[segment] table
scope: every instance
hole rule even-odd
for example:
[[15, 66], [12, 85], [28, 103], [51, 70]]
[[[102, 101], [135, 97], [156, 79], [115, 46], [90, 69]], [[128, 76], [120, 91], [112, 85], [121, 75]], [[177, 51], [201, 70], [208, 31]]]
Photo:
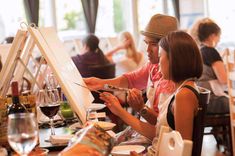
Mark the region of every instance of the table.
[[[49, 151], [49, 156], [54, 156], [56, 155], [66, 147], [66, 145], [54, 145], [47, 141], [44, 140], [48, 140], [50, 136], [51, 130], [50, 128], [45, 128], [47, 129], [39, 129], [39, 139], [40, 145], [38, 145], [42, 148], [44, 148], [49, 149], [50, 153]], [[55, 128], [55, 133], [58, 134], [71, 134], [72, 132], [69, 128], [65, 127], [58, 127], [60, 128]]]

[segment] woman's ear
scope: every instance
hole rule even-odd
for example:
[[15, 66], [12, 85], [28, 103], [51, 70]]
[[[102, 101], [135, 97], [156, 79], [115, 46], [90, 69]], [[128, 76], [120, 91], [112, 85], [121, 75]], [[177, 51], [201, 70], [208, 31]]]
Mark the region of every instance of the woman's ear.
[[210, 38], [211, 37], [212, 46], [215, 47], [217, 44], [219, 40], [219, 38], [218, 34], [211, 34]]

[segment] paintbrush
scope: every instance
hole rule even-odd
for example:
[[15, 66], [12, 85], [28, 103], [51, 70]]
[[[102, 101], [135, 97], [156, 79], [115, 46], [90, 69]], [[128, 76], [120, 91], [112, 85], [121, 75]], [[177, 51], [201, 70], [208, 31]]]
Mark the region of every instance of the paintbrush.
[[97, 90], [90, 89], [89, 87], [82, 85], [76, 82], [73, 83], [81, 87], [88, 89], [88, 90], [93, 91], [100, 94], [103, 93]]

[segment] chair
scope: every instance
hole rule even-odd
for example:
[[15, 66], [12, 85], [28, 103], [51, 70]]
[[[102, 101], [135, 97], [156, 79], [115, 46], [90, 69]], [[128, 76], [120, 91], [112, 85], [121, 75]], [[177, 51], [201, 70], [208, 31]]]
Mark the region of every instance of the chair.
[[193, 142], [189, 140], [183, 140], [179, 132], [177, 131], [173, 131], [169, 132], [169, 128], [164, 126], [162, 126], [160, 131], [159, 140], [157, 147], [157, 151], [155, 154], [155, 155], [160, 156], [191, 156], [192, 152]]
[[199, 89], [199, 106], [197, 114], [195, 118], [194, 117], [194, 121], [193, 138], [192, 139], [193, 143], [192, 156], [200, 156], [201, 154], [202, 144], [204, 128], [204, 121], [206, 112], [207, 104], [209, 103], [210, 91], [202, 87], [198, 87]]
[[[103, 79], [107, 79], [114, 78], [115, 76], [115, 64], [108, 64], [104, 65], [99, 65], [89, 66], [88, 69], [89, 70], [93, 77], [95, 77]], [[99, 99], [99, 94], [95, 92], [92, 91], [92, 94], [94, 97], [95, 98], [94, 103], [103, 103], [103, 101]]]
[[88, 69], [92, 74], [92, 76], [97, 77], [103, 79], [107, 79], [116, 77], [115, 76], [115, 64], [111, 63], [110, 64], [102, 65], [97, 65], [89, 66]]
[[[231, 128], [230, 117], [230, 113], [227, 113], [223, 114], [206, 114], [205, 119], [204, 127], [211, 127], [213, 128], [209, 131], [205, 131], [204, 134], [205, 135], [212, 134], [214, 135], [217, 142], [217, 147], [219, 150], [219, 145], [224, 143], [221, 141], [226, 141], [227, 148], [226, 150], [230, 151], [231, 155], [233, 155], [232, 152], [233, 151], [232, 144]], [[226, 59], [229, 52], [227, 49], [225, 53]], [[218, 136], [222, 136], [222, 140], [218, 139], [217, 135]], [[229, 65], [226, 65], [228, 69], [230, 68]], [[227, 60], [226, 62], [228, 62]], [[234, 80], [234, 77], [233, 78]], [[230, 109], [231, 111], [231, 108]]]
[[226, 48], [225, 54], [227, 73], [227, 78], [228, 90], [229, 98], [230, 116], [230, 134], [229, 132], [230, 143], [231, 155], [235, 155], [235, 117], [235, 82], [235, 51], [230, 51], [227, 49]]

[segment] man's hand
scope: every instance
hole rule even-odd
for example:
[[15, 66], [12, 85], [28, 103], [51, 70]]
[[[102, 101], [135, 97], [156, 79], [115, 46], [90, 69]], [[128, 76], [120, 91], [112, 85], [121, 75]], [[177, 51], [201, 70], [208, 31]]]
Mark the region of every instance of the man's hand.
[[134, 88], [134, 89], [129, 90], [128, 94], [127, 99], [128, 104], [136, 111], [139, 112], [145, 105], [144, 101], [142, 97], [142, 92], [139, 90]]
[[92, 90], [98, 90], [103, 88], [105, 82], [103, 82], [105, 81], [99, 78], [93, 77], [89, 78], [83, 78], [83, 79], [89, 89], [90, 88]]

